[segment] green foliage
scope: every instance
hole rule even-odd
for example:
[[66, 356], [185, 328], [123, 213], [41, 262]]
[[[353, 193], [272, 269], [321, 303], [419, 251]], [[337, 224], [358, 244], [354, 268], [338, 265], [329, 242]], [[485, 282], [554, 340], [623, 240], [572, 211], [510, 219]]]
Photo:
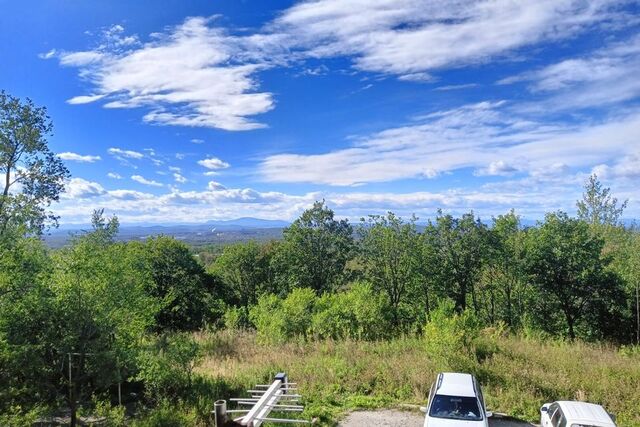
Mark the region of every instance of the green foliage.
[[467, 299], [470, 294], [474, 310], [479, 312], [479, 303], [475, 289], [475, 285], [482, 268], [486, 249], [486, 227], [472, 212], [465, 214], [460, 218], [455, 218], [449, 214], [445, 215], [440, 210], [434, 223], [430, 221], [424, 233], [425, 244], [433, 249], [427, 252], [429, 258], [424, 261], [431, 266], [431, 275], [436, 276], [438, 287], [437, 292], [455, 301], [456, 310], [463, 311], [467, 306]]
[[[529, 230], [526, 249], [527, 271], [541, 296], [536, 300], [540, 315], [538, 319], [549, 332], [558, 333], [565, 331], [572, 340], [579, 333], [589, 335], [594, 331], [605, 332], [597, 322], [620, 317], [615, 315], [617, 304], [622, 297], [620, 283], [617, 277], [605, 269], [609, 261], [601, 255], [605, 241], [592, 233], [585, 222], [568, 217], [567, 213], [559, 212], [546, 215], [544, 223], [538, 228]], [[608, 325], [606, 332], [614, 332], [616, 325]]]
[[313, 207], [307, 210], [283, 232], [284, 236], [283, 241], [277, 247], [271, 262], [278, 284], [278, 289], [286, 291], [295, 287], [308, 287], [319, 293], [336, 289], [343, 282], [345, 265], [352, 255], [353, 245], [353, 231], [347, 220], [334, 220], [334, 212], [326, 206], [323, 201], [314, 203]]
[[0, 193], [0, 240], [29, 233], [40, 234], [48, 224], [57, 225], [57, 217], [47, 209], [51, 202], [57, 201], [64, 188], [64, 181], [69, 177], [69, 173], [61, 160], [48, 147], [47, 138], [52, 132], [53, 127], [45, 107], [38, 107], [29, 99], [23, 101], [0, 90], [0, 169], [2, 185]]
[[214, 323], [218, 320], [209, 316], [214, 313], [210, 308], [215, 305], [215, 300], [223, 297], [221, 290], [216, 288], [212, 279], [195, 259], [185, 244], [171, 237], [159, 236], [149, 239], [143, 243], [130, 243], [131, 250], [136, 252], [140, 259], [145, 261], [151, 280], [147, 286], [147, 292], [156, 299], [163, 302], [163, 306], [156, 316], [154, 329], [158, 331], [167, 330], [196, 330], [203, 327], [206, 322]]
[[369, 340], [381, 339], [389, 336], [391, 324], [388, 314], [389, 304], [385, 295], [374, 291], [371, 285], [365, 282], [360, 282], [351, 285], [349, 291], [332, 294], [325, 294], [318, 299], [311, 327], [314, 336], [318, 338]]
[[143, 415], [132, 424], [132, 427], [174, 427], [195, 426], [199, 425], [197, 416], [195, 412], [179, 404], [173, 403], [168, 400], [163, 400], [155, 407]]
[[94, 395], [93, 402], [93, 409], [91, 412], [97, 417], [106, 420], [106, 426], [113, 427], [122, 427], [126, 426], [126, 410], [125, 406], [115, 405], [117, 406], [112, 405], [109, 401], [97, 399]]
[[583, 197], [576, 203], [578, 219], [582, 220], [594, 226], [615, 226], [619, 224], [620, 217], [627, 205], [626, 200], [619, 205], [617, 198], [611, 196], [609, 188], [603, 187], [601, 182], [598, 179], [597, 175], [592, 174], [585, 183]]
[[184, 395], [192, 384], [193, 370], [201, 355], [198, 345], [189, 334], [181, 333], [169, 334], [162, 334], [146, 344], [146, 350], [139, 354], [138, 362], [139, 370], [135, 379], [144, 382], [147, 397], [156, 402], [161, 402], [164, 398], [174, 399]]
[[475, 350], [480, 331], [480, 324], [474, 314], [469, 309], [461, 313], [456, 312], [454, 302], [445, 299], [431, 314], [431, 319], [426, 325], [423, 332], [427, 352], [441, 365], [443, 370], [459, 370], [463, 371], [471, 369], [470, 362], [475, 361]]
[[236, 331], [248, 328], [249, 324], [249, 320], [245, 310], [237, 307], [229, 307], [224, 313], [223, 321], [225, 329]]
[[354, 283], [347, 292], [327, 293], [318, 298], [311, 289], [305, 288], [294, 289], [284, 300], [272, 295], [266, 295], [259, 299], [258, 303], [251, 311], [251, 319], [256, 328], [260, 342], [273, 343], [284, 342], [300, 338], [305, 340], [311, 337], [321, 338], [369, 340], [380, 339], [389, 336], [391, 323], [388, 314], [389, 304], [385, 295], [375, 291], [368, 283]]
[[217, 257], [209, 271], [220, 278], [229, 291], [229, 301], [242, 307], [248, 314], [248, 308], [256, 303], [258, 297], [267, 291], [272, 290], [272, 276], [270, 266], [271, 253], [268, 246], [252, 242], [241, 243], [225, 246], [221, 255]]
[[[386, 293], [389, 301], [394, 325], [401, 326], [402, 321], [399, 308], [400, 304], [406, 301], [411, 291], [426, 280], [421, 276], [420, 242], [415, 225], [415, 217], [406, 223], [400, 218], [389, 212], [386, 216], [370, 215], [367, 221], [363, 219], [359, 229], [361, 254], [365, 272], [365, 277], [378, 289]], [[428, 294], [429, 290], [423, 287], [422, 295]], [[429, 311], [427, 306], [424, 311]]]

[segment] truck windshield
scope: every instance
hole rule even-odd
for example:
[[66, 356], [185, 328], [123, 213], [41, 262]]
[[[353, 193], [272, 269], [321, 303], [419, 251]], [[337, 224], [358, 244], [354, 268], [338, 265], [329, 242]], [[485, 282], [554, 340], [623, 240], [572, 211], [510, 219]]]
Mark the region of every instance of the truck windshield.
[[476, 421], [481, 421], [483, 417], [476, 398], [472, 397], [465, 397], [442, 395], [436, 395], [432, 402], [429, 414], [431, 417], [449, 419]]

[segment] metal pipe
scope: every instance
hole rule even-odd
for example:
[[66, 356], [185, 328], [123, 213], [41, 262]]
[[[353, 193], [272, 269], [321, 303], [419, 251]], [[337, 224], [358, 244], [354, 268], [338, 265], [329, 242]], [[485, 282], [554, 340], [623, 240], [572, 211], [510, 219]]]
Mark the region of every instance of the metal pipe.
[[227, 415], [227, 404], [226, 400], [217, 400], [214, 404], [214, 413], [215, 427], [224, 427], [228, 420]]

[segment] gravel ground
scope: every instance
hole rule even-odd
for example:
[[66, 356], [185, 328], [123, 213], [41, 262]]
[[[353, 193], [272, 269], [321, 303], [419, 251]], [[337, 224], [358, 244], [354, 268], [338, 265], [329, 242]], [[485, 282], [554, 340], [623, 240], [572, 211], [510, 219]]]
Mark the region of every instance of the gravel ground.
[[[375, 411], [359, 411], [353, 412], [346, 417], [338, 426], [342, 427], [422, 427], [424, 422], [424, 415], [414, 412], [394, 410], [377, 410]], [[535, 425], [524, 422], [496, 417], [490, 419], [489, 425], [493, 427], [530, 427]]]

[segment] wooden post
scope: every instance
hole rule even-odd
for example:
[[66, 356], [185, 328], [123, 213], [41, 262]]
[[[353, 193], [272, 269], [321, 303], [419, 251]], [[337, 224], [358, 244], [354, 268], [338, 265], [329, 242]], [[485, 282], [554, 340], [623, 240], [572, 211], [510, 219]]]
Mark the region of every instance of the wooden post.
[[77, 423], [76, 408], [76, 402], [74, 390], [74, 386], [72, 378], [72, 355], [71, 351], [68, 355], [69, 359], [68, 363], [69, 385], [69, 392], [70, 414], [70, 427], [76, 427]]

